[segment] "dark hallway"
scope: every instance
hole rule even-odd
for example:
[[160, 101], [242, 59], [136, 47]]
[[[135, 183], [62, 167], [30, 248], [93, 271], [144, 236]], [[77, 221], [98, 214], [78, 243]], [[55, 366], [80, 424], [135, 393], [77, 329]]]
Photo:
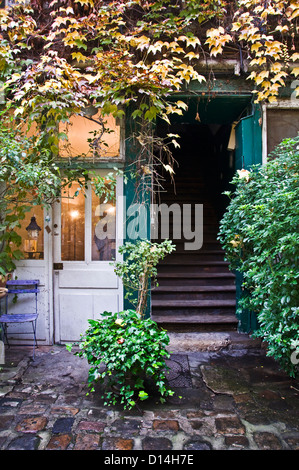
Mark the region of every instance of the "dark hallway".
[[[224, 254], [217, 239], [219, 222], [227, 201], [223, 193], [232, 177], [232, 156], [227, 150], [231, 127], [227, 125], [206, 125], [197, 123], [182, 125], [171, 131], [180, 135], [180, 148], [175, 151], [174, 157], [177, 162], [175, 169], [175, 185], [165, 175], [164, 190], [160, 195], [159, 203], [168, 205], [179, 204], [183, 215], [185, 204], [192, 204], [192, 232], [196, 232], [196, 238], [200, 239], [198, 231], [202, 229], [202, 245], [200, 249], [186, 249], [186, 241], [191, 241], [185, 237], [186, 229], [181, 216], [181, 239], [176, 239], [175, 226], [170, 218], [170, 237], [176, 246], [176, 251], [160, 263], [158, 270], [158, 286], [152, 291], [152, 318], [167, 329], [201, 330], [236, 329], [237, 321], [235, 314], [235, 289], [234, 276], [228, 269], [228, 265], [224, 260]], [[203, 204], [203, 228], [201, 229], [194, 207], [199, 204]]]

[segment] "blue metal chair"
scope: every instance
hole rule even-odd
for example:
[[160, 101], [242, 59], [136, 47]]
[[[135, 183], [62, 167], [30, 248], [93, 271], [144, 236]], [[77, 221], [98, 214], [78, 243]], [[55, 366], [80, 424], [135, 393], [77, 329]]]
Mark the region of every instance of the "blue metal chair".
[[[5, 313], [1, 315], [0, 311], [0, 323], [2, 327], [5, 339], [8, 346], [10, 346], [8, 341], [7, 328], [9, 324], [15, 324], [27, 322], [31, 322], [32, 326], [33, 334], [33, 361], [35, 358], [35, 347], [38, 347], [37, 343], [36, 334], [36, 327], [38, 315], [37, 296], [39, 292], [38, 286], [39, 284], [39, 280], [12, 280], [6, 282], [7, 294], [5, 300]], [[18, 301], [21, 301], [21, 297], [19, 300], [19, 294], [35, 294], [35, 305], [33, 313], [9, 313], [9, 304], [8, 299], [11, 294], [14, 295], [18, 295]], [[20, 332], [17, 334], [28, 334], [28, 332]]]

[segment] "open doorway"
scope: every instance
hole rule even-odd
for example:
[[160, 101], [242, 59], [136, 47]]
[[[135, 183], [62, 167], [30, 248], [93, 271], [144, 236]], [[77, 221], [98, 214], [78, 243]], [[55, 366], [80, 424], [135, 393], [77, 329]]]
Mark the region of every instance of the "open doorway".
[[[176, 251], [162, 262], [158, 268], [158, 287], [152, 291], [152, 318], [165, 328], [204, 329], [237, 329], [237, 319], [235, 314], [236, 304], [236, 290], [234, 274], [229, 271], [220, 243], [217, 239], [219, 224], [229, 199], [222, 193], [230, 187], [230, 182], [234, 173], [234, 152], [229, 145], [234, 120], [244, 109], [244, 102], [233, 116], [213, 115], [215, 119], [205, 120], [187, 119], [176, 122], [169, 126], [161, 122], [157, 128], [157, 134], [164, 137], [168, 133], [179, 134], [180, 147], [175, 149], [173, 156], [176, 161], [174, 183], [164, 171], [163, 189], [159, 194], [159, 204], [169, 206], [176, 204], [180, 206], [182, 215], [186, 206], [191, 207], [191, 228], [186, 232], [196, 234], [196, 230], [202, 230], [202, 244], [195, 249], [186, 249], [185, 231], [183, 225], [187, 221], [181, 216], [181, 231], [174, 232], [175, 223], [169, 229], [169, 236], [176, 246]], [[196, 205], [202, 205], [202, 226], [198, 225]], [[162, 217], [159, 217], [160, 229]], [[174, 220], [169, 218], [170, 225]], [[162, 240], [163, 235], [158, 231]]]

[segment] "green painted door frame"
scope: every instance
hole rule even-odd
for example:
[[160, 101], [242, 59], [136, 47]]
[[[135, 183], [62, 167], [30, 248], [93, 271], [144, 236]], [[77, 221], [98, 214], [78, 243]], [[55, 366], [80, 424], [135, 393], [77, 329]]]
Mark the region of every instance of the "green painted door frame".
[[[146, 209], [144, 213], [144, 221], [140, 220], [144, 225], [142, 232], [145, 236], [143, 237], [150, 240], [151, 236], [150, 229], [150, 206], [151, 200], [150, 191], [147, 191], [147, 185], [151, 184], [150, 179], [143, 182], [144, 186], [144, 191], [142, 191], [142, 202], [136, 189], [138, 185], [140, 193], [140, 181], [137, 181], [135, 176], [130, 176], [135, 170], [134, 164], [138, 150], [138, 142], [132, 138], [133, 133], [137, 131], [134, 121], [131, 117], [132, 110], [128, 110], [126, 118], [126, 130], [125, 134], [126, 144], [126, 160], [125, 169], [128, 178], [124, 188], [124, 234], [125, 232], [124, 242], [129, 241], [133, 241], [128, 233], [128, 229], [130, 222], [130, 217], [134, 215], [130, 210], [131, 206], [137, 203], [143, 203]], [[240, 119], [235, 129], [236, 133], [235, 170], [244, 168], [249, 169], [251, 165], [255, 164], [262, 163], [262, 138], [261, 111], [259, 107], [255, 107], [250, 115]], [[218, 111], [217, 116], [212, 108], [210, 116], [206, 115], [206, 122], [213, 118], [217, 120], [219, 115], [219, 110], [223, 109], [222, 118], [226, 122], [231, 119], [231, 124], [235, 117], [231, 114], [234, 107], [236, 116], [239, 116], [239, 111], [249, 105], [249, 94], [244, 95], [240, 94], [239, 101], [237, 93], [231, 96], [224, 94], [218, 97], [218, 107], [215, 98], [214, 105]], [[239, 330], [247, 333], [254, 330], [258, 327], [255, 313], [242, 311], [238, 313], [239, 323]], [[242, 289], [242, 277], [240, 273], [236, 273], [237, 301], [237, 305], [240, 298], [245, 293]], [[151, 304], [151, 300], [149, 295], [148, 304], [147, 316], [150, 316]], [[130, 308], [133, 306], [124, 298], [124, 308]], [[194, 94], [186, 94], [179, 99], [187, 99], [188, 96], [194, 98]], [[124, 288], [124, 297], [126, 293]]]
[[[260, 106], [253, 108], [252, 114], [240, 120], [235, 129], [236, 135], [235, 164], [235, 170], [245, 169], [250, 170], [251, 165], [262, 164], [262, 116]], [[239, 307], [239, 302], [242, 297], [250, 294], [242, 288], [243, 280], [243, 276], [241, 272], [236, 272], [236, 289], [237, 315], [239, 322], [239, 326], [238, 327], [240, 332], [249, 333], [259, 328], [256, 313]]]
[[[140, 149], [140, 144], [134, 136], [138, 129], [134, 120], [131, 116], [133, 109], [129, 108], [126, 113], [125, 134], [125, 151], [126, 159], [124, 171], [126, 176], [124, 184], [124, 225], [123, 229], [124, 237], [123, 243], [129, 242], [134, 243], [141, 239], [146, 239], [150, 240], [150, 205], [151, 199], [150, 194], [151, 182], [151, 178], [144, 176], [141, 180], [136, 163], [136, 157]], [[124, 309], [129, 309], [134, 308], [132, 304], [126, 297], [127, 290], [124, 285]], [[149, 318], [151, 307], [151, 296], [148, 296], [148, 301], [145, 316]]]

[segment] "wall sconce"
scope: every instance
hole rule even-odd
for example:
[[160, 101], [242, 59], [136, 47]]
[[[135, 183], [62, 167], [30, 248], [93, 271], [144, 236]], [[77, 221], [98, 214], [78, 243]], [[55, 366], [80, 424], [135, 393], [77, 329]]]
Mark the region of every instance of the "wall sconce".
[[33, 216], [30, 223], [26, 228], [27, 233], [28, 231], [28, 240], [25, 240], [25, 250], [28, 254], [29, 258], [33, 258], [33, 252], [34, 254], [37, 250], [37, 241], [41, 227], [38, 226], [35, 216]]
[[33, 216], [32, 218], [31, 216], [31, 221], [29, 225], [26, 228], [26, 229], [28, 233], [29, 239], [36, 240], [38, 239], [39, 231], [41, 231], [41, 227], [38, 226], [35, 216]]

